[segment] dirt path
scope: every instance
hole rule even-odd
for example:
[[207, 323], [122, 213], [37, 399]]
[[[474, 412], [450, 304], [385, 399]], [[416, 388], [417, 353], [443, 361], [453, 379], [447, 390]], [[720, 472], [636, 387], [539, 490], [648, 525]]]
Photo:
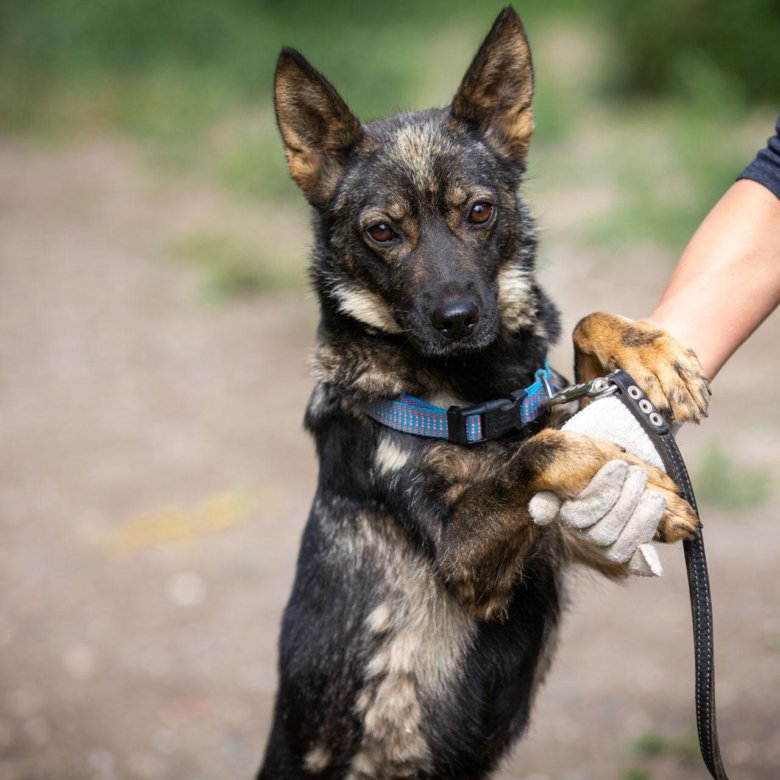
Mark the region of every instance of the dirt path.
[[[250, 777], [262, 752], [275, 684], [275, 644], [279, 615], [289, 589], [297, 544], [314, 484], [315, 461], [299, 423], [310, 386], [305, 363], [316, 321], [311, 299], [297, 293], [206, 307], [198, 297], [196, 271], [163, 261], [160, 250], [171, 235], [209, 222], [266, 234], [304, 254], [306, 225], [293, 215], [274, 233], [256, 208], [227, 201], [199, 184], [152, 179], [130, 149], [108, 142], [57, 152], [36, 151], [8, 139], [0, 143], [0, 750], [0, 780], [119, 778], [196, 780]], [[502, 779], [705, 778], [698, 764], [679, 757], [693, 721], [687, 595], [680, 549], [667, 549], [664, 580], [617, 587], [584, 575], [578, 578], [557, 661], [539, 700], [530, 734], [500, 775]], [[780, 554], [780, 504], [777, 488], [771, 503], [743, 515], [705, 507], [717, 615], [719, 700], [724, 750], [738, 778], [775, 778], [780, 775], [780, 624], [777, 577]], [[684, 437], [693, 464], [716, 437], [727, 443], [735, 461], [775, 468], [780, 460], [780, 413], [763, 402], [776, 375], [780, 321], [775, 316], [717, 381], [712, 420]], [[567, 231], [553, 191], [535, 196], [547, 233], [544, 278], [565, 312], [568, 328], [586, 311], [610, 306], [627, 313], [646, 311], [668, 270], [667, 259], [643, 252], [616, 263], [552, 238]], [[630, 746], [647, 731], [669, 737], [656, 759], [638, 758]], [[559, 367], [571, 364], [565, 347], [554, 356]], [[643, 767], [649, 774], [624, 774], [629, 767]]]

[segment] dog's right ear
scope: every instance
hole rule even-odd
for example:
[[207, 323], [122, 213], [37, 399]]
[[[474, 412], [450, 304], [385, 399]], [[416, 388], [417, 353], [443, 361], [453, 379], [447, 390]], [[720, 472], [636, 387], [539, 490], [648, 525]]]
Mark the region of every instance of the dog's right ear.
[[312, 205], [322, 206], [329, 200], [343, 171], [343, 165], [347, 154], [362, 137], [361, 125], [332, 85], [296, 50], [284, 47], [279, 56], [275, 73], [274, 100], [277, 122], [282, 136], [290, 174]]

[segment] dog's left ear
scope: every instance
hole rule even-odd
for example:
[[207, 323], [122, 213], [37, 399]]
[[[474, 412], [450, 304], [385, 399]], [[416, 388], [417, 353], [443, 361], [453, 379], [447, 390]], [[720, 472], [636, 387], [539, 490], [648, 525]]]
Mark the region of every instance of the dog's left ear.
[[523, 161], [527, 154], [533, 127], [532, 99], [534, 88], [534, 79], [530, 50], [522, 24], [517, 14], [510, 6], [501, 12], [470, 66], [452, 103], [451, 112], [454, 117], [479, 130], [491, 146], [504, 158], [516, 163]]

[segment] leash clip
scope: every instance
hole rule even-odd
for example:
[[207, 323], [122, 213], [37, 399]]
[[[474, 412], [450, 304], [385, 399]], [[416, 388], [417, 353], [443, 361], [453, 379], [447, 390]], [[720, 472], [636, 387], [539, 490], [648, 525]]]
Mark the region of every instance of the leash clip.
[[613, 394], [618, 390], [618, 386], [607, 378], [603, 377], [597, 377], [589, 381], [569, 386], [555, 393], [551, 392], [549, 386], [545, 383], [550, 394], [548, 398], [541, 402], [541, 406], [548, 407], [562, 405], [586, 397], [593, 399], [605, 397]]

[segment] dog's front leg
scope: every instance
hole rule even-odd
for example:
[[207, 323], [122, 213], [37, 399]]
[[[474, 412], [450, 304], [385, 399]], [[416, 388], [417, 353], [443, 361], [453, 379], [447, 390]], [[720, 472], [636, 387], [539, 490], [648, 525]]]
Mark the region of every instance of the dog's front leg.
[[492, 475], [474, 482], [453, 496], [448, 519], [443, 528], [437, 548], [437, 562], [441, 574], [454, 594], [470, 613], [480, 619], [500, 618], [504, 612], [516, 581], [522, 574], [523, 561], [544, 533], [557, 534], [558, 548], [563, 556], [580, 559], [614, 576], [614, 565], [600, 559], [585, 541], [574, 536], [563, 526], [557, 525], [541, 529], [532, 522], [528, 510], [530, 498], [540, 491], [551, 491], [564, 500], [577, 496], [607, 461], [624, 460], [642, 466], [648, 473], [648, 487], [661, 493], [665, 500], [665, 513], [658, 528], [668, 541], [690, 536], [696, 531], [698, 520], [688, 504], [680, 497], [674, 484], [664, 473], [634, 458], [616, 445], [579, 434], [549, 429], [528, 440]]

